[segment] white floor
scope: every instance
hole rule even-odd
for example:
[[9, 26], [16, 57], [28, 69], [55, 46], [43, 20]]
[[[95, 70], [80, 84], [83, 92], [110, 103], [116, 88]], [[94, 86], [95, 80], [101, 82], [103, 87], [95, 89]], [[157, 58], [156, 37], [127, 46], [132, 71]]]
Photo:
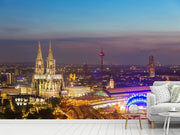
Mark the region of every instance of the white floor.
[[[29, 120], [30, 121], [24, 120], [14, 120], [16, 121], [9, 120], [11, 121], [5, 120], [0, 120], [0, 134], [3, 135], [165, 135], [164, 131], [163, 130], [163, 124], [155, 124], [155, 129], [151, 129], [149, 124], [148, 124], [146, 119], [142, 121], [143, 125], [143, 129], [141, 130], [139, 126], [139, 122], [137, 120], [133, 120], [129, 121], [127, 130], [125, 130], [124, 120], [67, 120], [63, 121], [59, 120]], [[180, 124], [171, 124], [170, 127], [169, 135], [180, 135]]]

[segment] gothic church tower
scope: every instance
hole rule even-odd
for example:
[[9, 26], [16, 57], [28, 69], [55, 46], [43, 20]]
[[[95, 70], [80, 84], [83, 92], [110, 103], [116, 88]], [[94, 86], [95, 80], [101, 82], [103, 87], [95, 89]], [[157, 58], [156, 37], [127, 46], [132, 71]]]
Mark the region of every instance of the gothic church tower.
[[52, 75], [55, 74], [55, 70], [56, 72], [55, 67], [55, 59], [53, 57], [51, 44], [51, 40], [50, 39], [49, 46], [49, 52], [48, 56], [46, 60], [46, 74]]
[[64, 82], [62, 74], [55, 74], [55, 60], [53, 57], [51, 43], [51, 41], [50, 40], [49, 47], [49, 52], [48, 56], [46, 60], [46, 73], [45, 70], [42, 56], [40, 42], [39, 43], [38, 53], [37, 55], [35, 69], [35, 73], [32, 78], [32, 94], [35, 95], [40, 96], [46, 99], [53, 97], [59, 97], [64, 86]]
[[44, 62], [42, 56], [41, 47], [40, 42], [39, 40], [38, 51], [37, 56], [35, 64], [35, 74], [44, 74]]

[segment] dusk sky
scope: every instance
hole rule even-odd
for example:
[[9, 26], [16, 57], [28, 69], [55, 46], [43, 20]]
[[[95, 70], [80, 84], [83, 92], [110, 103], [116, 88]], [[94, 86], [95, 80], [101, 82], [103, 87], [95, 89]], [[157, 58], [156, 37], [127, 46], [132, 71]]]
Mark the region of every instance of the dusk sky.
[[48, 50], [48, 43], [51, 38], [52, 42], [52, 46], [54, 57], [58, 63], [77, 64], [81, 64], [85, 63], [90, 64], [100, 64], [98, 54], [103, 46], [104, 49], [105, 57], [104, 56], [105, 64], [127, 64], [144, 65], [148, 64], [148, 58], [152, 53], [155, 57], [155, 60], [163, 64], [180, 64], [180, 0], [119, 0], [0, 0], [0, 63], [11, 62], [34, 62], [36, 57], [38, 45], [38, 40], [41, 40], [42, 52], [45, 60]]

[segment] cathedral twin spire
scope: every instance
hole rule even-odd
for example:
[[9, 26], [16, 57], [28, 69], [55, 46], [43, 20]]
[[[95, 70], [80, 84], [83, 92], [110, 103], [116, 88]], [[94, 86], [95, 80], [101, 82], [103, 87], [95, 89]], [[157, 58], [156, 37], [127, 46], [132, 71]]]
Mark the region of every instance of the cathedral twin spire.
[[50, 39], [49, 46], [49, 51], [47, 59], [53, 59], [52, 48], [51, 44], [51, 40]]
[[42, 59], [42, 54], [41, 49], [40, 40], [38, 43], [38, 48], [37, 59]]
[[42, 56], [41, 47], [40, 42], [39, 40], [38, 47], [38, 51], [35, 65], [35, 74], [44, 74], [44, 64]]
[[[51, 42], [51, 41], [50, 39], [49, 46], [49, 51], [48, 56], [46, 60], [46, 74], [55, 74], [55, 59], [53, 57]], [[39, 40], [38, 50], [35, 66], [35, 74], [44, 74], [44, 63], [42, 55], [40, 42]]]

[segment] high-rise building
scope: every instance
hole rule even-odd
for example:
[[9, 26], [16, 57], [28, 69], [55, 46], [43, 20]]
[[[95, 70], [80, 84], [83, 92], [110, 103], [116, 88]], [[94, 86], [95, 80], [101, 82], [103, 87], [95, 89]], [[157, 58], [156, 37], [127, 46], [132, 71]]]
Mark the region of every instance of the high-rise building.
[[149, 57], [149, 65], [154, 65], [154, 57], [155, 56], [151, 55]]
[[9, 86], [12, 82], [11, 73], [7, 73], [7, 83]]
[[83, 67], [84, 74], [88, 74], [88, 65], [86, 64], [84, 64]]
[[149, 64], [147, 66], [147, 70], [149, 73], [150, 78], [151, 77], [155, 77], [155, 66], [154, 57], [155, 56], [151, 55], [149, 57]]
[[10, 85], [14, 85], [15, 83], [15, 77], [14, 73], [7, 73], [6, 77], [7, 75], [7, 84]]
[[35, 65], [35, 72], [32, 79], [32, 85], [33, 93], [39, 96], [46, 98], [54, 97], [58, 97], [60, 95], [61, 91], [64, 86], [64, 82], [62, 74], [56, 74], [56, 70], [55, 69], [56, 65], [55, 64], [55, 60], [53, 57], [51, 42], [50, 40], [49, 47], [49, 52], [48, 56], [46, 60], [46, 72], [43, 71], [45, 71], [44, 66], [44, 64], [42, 56], [40, 43], [39, 41], [39, 46], [36, 60]]

